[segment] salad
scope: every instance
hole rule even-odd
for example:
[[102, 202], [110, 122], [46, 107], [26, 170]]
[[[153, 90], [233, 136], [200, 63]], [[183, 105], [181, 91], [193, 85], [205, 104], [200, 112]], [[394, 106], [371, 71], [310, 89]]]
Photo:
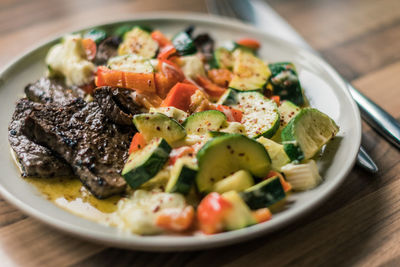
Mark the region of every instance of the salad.
[[[112, 125], [122, 125], [129, 136], [129, 146], [117, 146], [123, 152], [109, 156], [122, 167], [112, 179], [121, 179], [118, 189], [102, 195], [102, 191], [97, 191], [70, 156], [72, 152], [64, 153], [46, 140], [24, 131], [28, 138], [47, 148], [72, 167], [72, 171], [95, 196], [101, 198], [116, 194], [120, 196], [116, 210], [103, 222], [135, 234], [148, 235], [171, 233], [192, 233], [201, 232], [208, 235], [247, 227], [273, 219], [273, 213], [279, 212], [289, 194], [314, 188], [322, 182], [316, 161], [321, 149], [338, 133], [339, 128], [330, 117], [318, 110], [309, 106], [294, 65], [290, 62], [267, 62], [257, 54], [262, 44], [258, 40], [247, 38], [232, 40], [216, 45], [209, 34], [195, 34], [194, 28], [190, 27], [172, 36], [141, 26], [125, 25], [110, 33], [98, 28], [81, 33], [66, 36], [49, 50], [46, 61], [48, 67], [47, 78], [60, 79], [68, 90], [82, 89], [85, 95], [78, 95], [81, 107], [93, 101], [110, 119]], [[105, 98], [99, 94], [102, 89], [118, 103], [111, 107], [105, 104]], [[111, 142], [116, 138], [114, 134], [108, 134], [106, 142]], [[30, 114], [32, 123], [37, 123], [38, 118]], [[75, 102], [58, 105], [71, 107]], [[99, 172], [93, 167], [93, 173]]]

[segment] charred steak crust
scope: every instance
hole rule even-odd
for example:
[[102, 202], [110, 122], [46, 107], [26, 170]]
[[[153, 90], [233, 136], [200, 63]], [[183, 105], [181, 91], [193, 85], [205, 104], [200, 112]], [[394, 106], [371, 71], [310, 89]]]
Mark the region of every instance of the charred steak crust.
[[74, 172], [94, 195], [99, 198], [105, 198], [124, 191], [126, 184], [120, 173], [128, 156], [128, 150], [130, 141], [134, 133], [133, 128], [125, 128], [119, 127], [109, 121], [96, 102], [85, 103], [82, 99], [78, 99], [63, 106], [51, 104], [36, 106], [26, 119], [24, 126], [24, 132], [36, 142], [50, 148], [72, 166]]
[[85, 92], [80, 88], [75, 86], [68, 88], [63, 81], [59, 79], [53, 78], [42, 77], [37, 81], [33, 83], [29, 84], [25, 87], [25, 93], [28, 99], [35, 102], [44, 103], [56, 103], [63, 104], [74, 100], [77, 98], [85, 98]]
[[49, 149], [35, 143], [30, 140], [23, 134], [21, 129], [23, 123], [34, 107], [41, 104], [34, 103], [26, 99], [20, 99], [17, 103], [12, 119], [8, 129], [9, 131], [8, 138], [11, 147], [15, 153], [16, 157], [20, 164], [22, 169], [22, 176], [26, 177], [29, 176], [34, 176], [46, 178], [57, 176], [56, 177], [74, 176], [71, 168], [65, 161], [55, 156]]

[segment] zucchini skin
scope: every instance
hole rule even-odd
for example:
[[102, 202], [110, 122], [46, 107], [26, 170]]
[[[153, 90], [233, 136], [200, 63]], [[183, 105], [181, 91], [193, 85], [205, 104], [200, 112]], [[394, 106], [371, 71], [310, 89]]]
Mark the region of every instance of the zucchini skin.
[[122, 175], [126, 182], [134, 189], [138, 188], [141, 185], [149, 180], [157, 174], [163, 167], [169, 158], [169, 154], [172, 149], [164, 139], [161, 140], [157, 147], [146, 161], [139, 166], [129, 169], [129, 165], [131, 158], [135, 156], [135, 152], [131, 154], [123, 170]]
[[273, 177], [258, 184], [244, 191], [239, 193], [247, 205], [253, 210], [268, 207], [285, 198], [286, 196], [284, 190], [280, 181], [279, 177]]
[[190, 55], [196, 53], [197, 51], [197, 49], [193, 42], [193, 41], [190, 37], [187, 32], [179, 32], [172, 40], [172, 42], [177, 51], [180, 56]]
[[197, 174], [197, 170], [195, 170], [184, 165], [183, 165], [180, 173], [174, 186], [169, 190], [167, 190], [167, 192], [172, 193], [179, 193], [185, 195], [189, 194], [190, 190], [194, 184], [195, 178]]
[[277, 63], [273, 63], [268, 65], [271, 72], [269, 83], [273, 89], [273, 94], [280, 96], [281, 100], [288, 100], [299, 106], [303, 106], [305, 104], [305, 100], [302, 88], [299, 81], [297, 73], [293, 64], [289, 62], [279, 62]]

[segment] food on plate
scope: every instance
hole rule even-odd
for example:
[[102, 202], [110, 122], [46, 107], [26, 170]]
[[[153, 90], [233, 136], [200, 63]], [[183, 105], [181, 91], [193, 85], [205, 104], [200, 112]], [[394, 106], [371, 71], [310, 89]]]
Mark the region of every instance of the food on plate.
[[[71, 195], [82, 196], [81, 203], [91, 198], [91, 211], [96, 210], [104, 216], [96, 217], [99, 222], [134, 234], [147, 235], [179, 233], [188, 235], [202, 233], [209, 235], [244, 228], [273, 219], [274, 215], [285, 202], [289, 194], [312, 189], [324, 181], [318, 171], [317, 157], [321, 150], [338, 133], [339, 128], [329, 116], [309, 106], [294, 64], [289, 62], [268, 62], [258, 54], [263, 45], [255, 39], [246, 38], [216, 44], [210, 34], [196, 32], [193, 26], [172, 35], [140, 25], [124, 25], [111, 30], [96, 28], [64, 37], [50, 49], [46, 57], [47, 71], [44, 77], [26, 86], [25, 97], [18, 100], [9, 128], [9, 143], [22, 175], [45, 187], [45, 193], [65, 191], [63, 208], [90, 218], [85, 212], [76, 212], [65, 203], [73, 202]], [[78, 193], [71, 194], [72, 190], [76, 191], [79, 181], [83, 184]], [[102, 202], [108, 208], [99, 210]]]

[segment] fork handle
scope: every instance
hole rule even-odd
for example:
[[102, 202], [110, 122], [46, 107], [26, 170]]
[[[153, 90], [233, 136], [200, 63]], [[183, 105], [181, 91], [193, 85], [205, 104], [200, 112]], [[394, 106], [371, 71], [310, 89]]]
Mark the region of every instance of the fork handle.
[[375, 130], [400, 150], [400, 124], [397, 120], [384, 110], [356, 89], [349, 83], [346, 83], [349, 89], [352, 96], [360, 108], [361, 114], [364, 120]]

